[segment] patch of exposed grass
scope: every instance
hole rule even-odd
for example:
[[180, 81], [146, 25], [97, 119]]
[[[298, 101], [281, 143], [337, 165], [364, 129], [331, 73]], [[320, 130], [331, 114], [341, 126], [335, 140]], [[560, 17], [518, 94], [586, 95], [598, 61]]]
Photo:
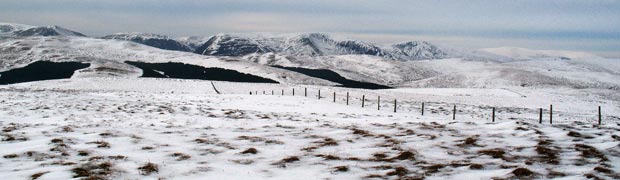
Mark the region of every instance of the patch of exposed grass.
[[298, 161], [300, 161], [299, 157], [295, 156], [289, 156], [291, 157], [287, 157], [277, 162], [272, 164], [273, 165], [277, 165], [281, 167], [286, 167], [286, 164]]
[[117, 155], [113, 156], [108, 156], [108, 159], [117, 160], [123, 160], [127, 159], [127, 157], [122, 155]]
[[45, 171], [47, 172], [41, 172], [33, 174], [30, 176], [31, 180], [33, 180], [37, 179], [47, 173], [49, 173], [49, 171]]
[[97, 148], [110, 148], [110, 144], [109, 143], [105, 141], [98, 140], [96, 141], [86, 143], [89, 144], [96, 144], [97, 146]]
[[581, 152], [581, 156], [585, 158], [596, 158], [600, 159], [601, 162], [607, 161], [609, 160], [603, 153], [599, 151], [595, 148], [591, 146], [583, 144], [575, 144], [575, 148], [576, 150]]
[[496, 149], [491, 149], [481, 150], [477, 152], [480, 154], [482, 154], [490, 156], [494, 158], [499, 158], [503, 159], [505, 158], [504, 156], [505, 152], [504, 150], [499, 148], [494, 148]]
[[137, 169], [139, 170], [141, 175], [145, 175], [147, 176], [153, 173], [157, 173], [159, 172], [159, 168], [158, 165], [150, 162], [148, 162], [141, 166]]
[[74, 174], [74, 178], [95, 179], [105, 179], [110, 175], [111, 175], [113, 171], [112, 168], [113, 165], [109, 162], [104, 162], [98, 163], [88, 162], [88, 163], [80, 165], [81, 166], [76, 167], [71, 170]]
[[370, 132], [363, 130], [355, 128], [353, 128], [352, 131], [353, 131], [352, 133], [356, 135], [360, 135], [364, 137], [373, 136]]
[[385, 174], [388, 176], [404, 176], [409, 172], [406, 168], [402, 167], [395, 167], [394, 170], [387, 173]]
[[241, 152], [241, 154], [257, 154], [258, 152], [258, 150], [254, 148], [249, 148]]
[[83, 150], [79, 150], [78, 153], [79, 156], [87, 156], [91, 153], [89, 151]]
[[326, 160], [339, 160], [342, 158], [332, 155], [322, 155], [320, 154], [315, 156], [320, 157], [321, 157], [325, 159]]
[[336, 166], [335, 168], [334, 166], [334, 171], [339, 172], [345, 172], [349, 171], [349, 168], [346, 166]]
[[530, 170], [526, 168], [518, 168], [514, 170], [513, 169], [512, 174], [513, 174], [517, 177], [521, 178], [525, 178], [534, 176], [536, 174]]
[[392, 158], [392, 160], [410, 160], [414, 161], [415, 159], [415, 154], [413, 152], [409, 151], [404, 151], [402, 152], [398, 155]]
[[178, 158], [175, 160], [180, 161], [186, 160], [191, 158], [191, 156], [183, 153], [177, 152], [170, 155], [173, 157], [174, 157]]
[[469, 168], [473, 170], [479, 170], [484, 168], [484, 166], [480, 164], [470, 164]]
[[4, 155], [3, 158], [7, 159], [11, 159], [19, 157], [17, 154], [7, 154], [9, 155]]

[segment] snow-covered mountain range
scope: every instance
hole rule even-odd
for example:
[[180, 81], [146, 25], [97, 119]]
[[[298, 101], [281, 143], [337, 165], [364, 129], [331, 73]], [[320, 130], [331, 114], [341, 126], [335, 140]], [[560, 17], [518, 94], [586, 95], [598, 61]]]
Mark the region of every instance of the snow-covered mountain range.
[[[180, 39], [175, 41], [165, 36], [139, 33], [127, 34], [119, 34], [102, 39], [83, 36], [79, 33], [59, 27], [38, 27], [5, 23], [0, 25], [2, 36], [0, 40], [0, 71], [23, 67], [35, 61], [72, 61], [90, 63], [91, 67], [77, 72], [74, 77], [112, 76], [117, 77], [138, 77], [144, 72], [140, 69], [124, 61], [137, 61], [151, 63], [179, 62], [198, 66], [228, 69], [269, 79], [286, 84], [339, 85], [333, 81], [273, 66], [304, 68], [310, 70], [329, 70], [348, 80], [370, 83], [394, 87], [445, 87], [474, 88], [531, 87], [556, 87], [620, 89], [620, 66], [617, 60], [601, 58], [587, 53], [560, 51], [543, 51], [518, 48], [506, 48], [484, 49], [471, 52], [457, 52], [453, 50], [445, 50], [428, 42], [414, 41], [389, 45], [377, 45], [363, 41], [335, 39], [325, 34], [310, 33], [302, 34], [267, 35], [244, 35], [222, 34], [207, 38], [196, 37]], [[168, 47], [146, 43], [157, 39], [171, 43], [173, 47], [189, 47], [182, 44], [192, 41], [194, 45], [206, 40], [194, 53]], [[24, 32], [34, 32], [47, 28], [56, 33], [33, 33], [27, 36], [18, 36]]]
[[206, 55], [223, 56], [243, 56], [255, 53], [274, 53], [292, 56], [309, 56], [314, 57], [318, 56], [339, 55], [369, 55], [404, 61], [426, 59], [439, 59], [449, 57], [447, 53], [435, 45], [422, 41], [412, 41], [385, 46], [376, 45], [372, 43], [356, 40], [341, 40], [335, 39], [326, 34], [316, 33], [306, 33], [302, 34], [288, 34], [271, 36], [257, 35], [221, 34], [213, 36], [201, 46], [195, 49], [195, 53]]

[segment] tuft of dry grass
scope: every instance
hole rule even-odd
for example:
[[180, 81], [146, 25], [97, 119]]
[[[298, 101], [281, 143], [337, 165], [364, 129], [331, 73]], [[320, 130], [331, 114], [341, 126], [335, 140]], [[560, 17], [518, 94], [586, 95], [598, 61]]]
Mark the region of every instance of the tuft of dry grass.
[[525, 178], [533, 176], [535, 173], [530, 170], [526, 168], [518, 168], [514, 170], [513, 169], [512, 174], [513, 174], [517, 177], [521, 178]]
[[609, 160], [603, 153], [599, 151], [595, 148], [591, 146], [583, 144], [575, 144], [575, 148], [576, 150], [581, 152], [581, 156], [585, 158], [596, 158], [600, 159], [601, 162], [607, 161]]
[[469, 168], [473, 170], [479, 170], [484, 168], [483, 165], [479, 164], [470, 164]]
[[4, 155], [3, 158], [8, 159], [18, 158], [17, 157], [19, 156], [16, 154], [7, 154], [9, 155]]
[[45, 171], [47, 172], [41, 172], [33, 174], [30, 176], [31, 180], [33, 180], [37, 179], [47, 173], [49, 173], [49, 171]]
[[411, 161], [415, 160], [415, 154], [413, 152], [409, 151], [404, 151], [402, 152], [398, 155], [392, 158], [392, 160], [413, 160]]
[[158, 165], [150, 162], [147, 162], [147, 163], [137, 169], [140, 171], [141, 175], [145, 175], [147, 176], [153, 173], [157, 173], [159, 172], [159, 168]]
[[346, 172], [350, 169], [346, 166], [336, 166], [335, 168], [334, 166], [334, 171], [339, 172]]
[[173, 157], [174, 157], [178, 158], [175, 160], [180, 161], [186, 160], [191, 158], [191, 156], [183, 153], [177, 152], [170, 155]]
[[258, 150], [254, 148], [249, 148], [241, 152], [241, 154], [257, 154], [258, 152]]
[[78, 153], [79, 156], [87, 156], [91, 153], [89, 151], [83, 150], [79, 150]]
[[96, 141], [86, 143], [89, 144], [97, 144], [97, 147], [100, 148], [110, 148], [110, 144], [109, 143], [105, 141], [98, 140]]
[[287, 157], [277, 162], [272, 164], [273, 165], [277, 165], [281, 167], [286, 167], [286, 164], [289, 163], [295, 162], [300, 160], [299, 157], [295, 156], [289, 156], [291, 157]]
[[387, 173], [386, 174], [386, 175], [391, 176], [405, 176], [408, 172], [408, 170], [406, 168], [402, 167], [395, 167], [394, 170]]
[[109, 162], [107, 162], [97, 163], [89, 162], [87, 163], [82, 165], [74, 168], [71, 170], [74, 174], [74, 178], [95, 179], [107, 179], [104, 177], [106, 177], [113, 173], [112, 168], [113, 165]]
[[494, 158], [499, 158], [503, 159], [505, 158], [504, 156], [505, 152], [504, 150], [499, 148], [494, 148], [496, 149], [492, 149], [482, 150], [478, 151], [479, 154], [482, 154], [490, 156]]
[[342, 158], [332, 155], [323, 155], [319, 154], [321, 155], [316, 155], [316, 157], [321, 157], [325, 159], [326, 160], [339, 160]]

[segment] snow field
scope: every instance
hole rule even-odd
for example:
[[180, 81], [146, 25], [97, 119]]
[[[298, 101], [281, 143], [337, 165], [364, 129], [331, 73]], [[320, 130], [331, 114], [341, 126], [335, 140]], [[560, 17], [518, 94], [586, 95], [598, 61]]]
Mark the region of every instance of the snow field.
[[[63, 179], [97, 177], [108, 179], [295, 179], [424, 178], [428, 179], [551, 178], [576, 179], [591, 178], [618, 179], [620, 170], [620, 124], [607, 123], [600, 127], [586, 122], [567, 122], [557, 125], [538, 124], [524, 118], [502, 119], [494, 123], [478, 115], [485, 97], [504, 100], [491, 105], [533, 106], [538, 105], [510, 99], [525, 96], [530, 99], [550, 96], [570, 102], [576, 108], [588, 105], [575, 92], [553, 93], [543, 91], [505, 90], [492, 90], [486, 93], [479, 90], [460, 90], [464, 95], [445, 90], [434, 95], [428, 93], [436, 90], [379, 90], [373, 91], [314, 86], [296, 86], [296, 96], [266, 95], [248, 95], [251, 89], [284, 89], [287, 85], [217, 82], [213, 83], [224, 94], [216, 95], [208, 81], [155, 79], [93, 78], [33, 82], [0, 87], [0, 122], [1, 131], [0, 152], [0, 173], [6, 179]], [[394, 114], [388, 103], [379, 111], [370, 99], [366, 108], [345, 105], [340, 96], [337, 103], [332, 103], [330, 91], [349, 91], [352, 97], [364, 94], [369, 96], [380, 95], [388, 101], [396, 97], [412, 102], [419, 100], [429, 102], [429, 113], [424, 116], [410, 112], [418, 111], [412, 106], [400, 106]], [[459, 101], [464, 108], [455, 121], [438, 108]], [[303, 97], [303, 87], [309, 87], [309, 97], [319, 88], [326, 98]], [[579, 116], [565, 111], [560, 107], [557, 112], [568, 117]], [[527, 114], [526, 110], [513, 112]]]

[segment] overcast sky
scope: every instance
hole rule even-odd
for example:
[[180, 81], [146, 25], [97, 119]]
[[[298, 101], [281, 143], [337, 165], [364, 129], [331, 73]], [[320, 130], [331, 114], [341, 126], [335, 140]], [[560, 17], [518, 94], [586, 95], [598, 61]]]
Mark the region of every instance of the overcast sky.
[[609, 57], [620, 57], [620, 0], [420, 0], [306, 0], [302, 1], [282, 0], [86, 0], [0, 0], [0, 21], [36, 25], [58, 25], [93, 36], [98, 36], [119, 32], [146, 32], [164, 34], [175, 37], [192, 35], [207, 36], [218, 33], [271, 32], [280, 33], [303, 32], [324, 32], [381, 43], [387, 43], [411, 40], [425, 40], [451, 46], [471, 49], [487, 47], [514, 46], [538, 49], [553, 49], [586, 51]]

